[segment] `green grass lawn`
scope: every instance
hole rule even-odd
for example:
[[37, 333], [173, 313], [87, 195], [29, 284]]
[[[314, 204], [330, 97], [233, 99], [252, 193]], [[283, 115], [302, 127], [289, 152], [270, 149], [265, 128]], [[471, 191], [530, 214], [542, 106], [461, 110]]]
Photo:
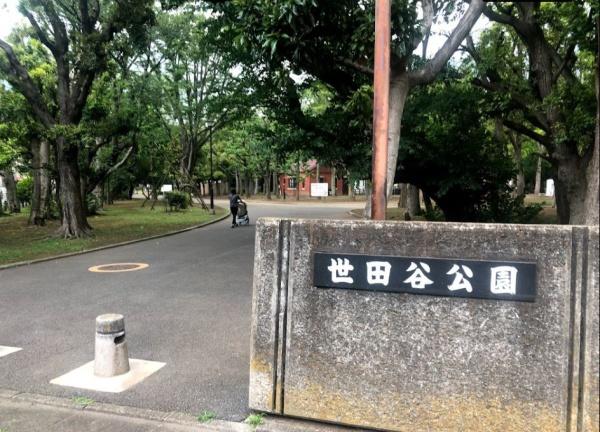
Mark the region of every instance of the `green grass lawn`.
[[88, 217], [90, 224], [93, 228], [93, 237], [83, 239], [67, 240], [55, 237], [60, 221], [52, 221], [43, 227], [27, 226], [28, 211], [15, 215], [0, 217], [0, 265], [80, 251], [121, 242], [174, 231], [203, 223], [223, 215], [227, 210], [216, 207], [216, 215], [211, 215], [197, 207], [184, 211], [167, 213], [159, 203], [154, 210], [150, 210], [149, 205], [142, 209], [140, 200], [118, 202], [105, 208], [100, 215]]

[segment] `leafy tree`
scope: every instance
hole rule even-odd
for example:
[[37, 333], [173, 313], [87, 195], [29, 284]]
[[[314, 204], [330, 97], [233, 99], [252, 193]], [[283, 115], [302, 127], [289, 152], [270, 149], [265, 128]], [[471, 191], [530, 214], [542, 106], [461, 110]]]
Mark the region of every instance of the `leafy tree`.
[[215, 133], [239, 116], [244, 100], [243, 82], [235, 77], [233, 70], [234, 65], [214, 47], [215, 32], [220, 31], [206, 22], [207, 11], [199, 4], [194, 3], [179, 8], [176, 13], [163, 13], [159, 17], [151, 52], [154, 57], [160, 59], [161, 69], [155, 72], [160, 81], [161, 95], [164, 101], [159, 107], [159, 112], [167, 123], [173, 121], [177, 128], [178, 139], [180, 148], [179, 155], [180, 176], [183, 183], [193, 184], [198, 160], [203, 146], [208, 142], [210, 134]]
[[[44, 225], [47, 218], [53, 217], [50, 207], [51, 199], [51, 175], [53, 171], [51, 165], [51, 158], [48, 139], [44, 134], [43, 129], [37, 121], [26, 99], [16, 91], [12, 90], [4, 94], [2, 118], [5, 126], [12, 125], [4, 130], [5, 139], [9, 134], [13, 141], [14, 149], [21, 149], [19, 153], [20, 171], [30, 171], [33, 179], [32, 195], [27, 201], [31, 203], [30, 209], [29, 224]], [[8, 38], [13, 45], [16, 53], [27, 68], [34, 83], [40, 89], [45, 102], [52, 106], [52, 101], [56, 93], [55, 73], [49, 54], [43, 45], [37, 40], [30, 37], [31, 30], [26, 28], [16, 28]], [[0, 69], [0, 76], [5, 76]]]
[[[374, 19], [372, 1], [360, 2], [349, 0], [334, 2], [308, 0], [248, 1], [233, 2], [212, 2], [227, 24], [225, 28], [234, 34], [230, 37], [254, 56], [252, 62], [260, 74], [264, 71], [258, 65], [307, 74], [329, 85], [345, 100], [371, 79]], [[390, 118], [388, 160], [388, 196], [391, 192], [396, 164], [404, 104], [411, 88], [431, 83], [460, 44], [480, 15], [484, 6], [483, 1], [475, 0], [471, 2], [443, 47], [430, 60], [414, 58], [413, 52], [422, 42], [425, 47], [434, 21], [460, 12], [460, 7], [455, 7], [457, 3], [428, 0], [421, 1], [411, 0], [392, 2], [392, 32], [390, 100]], [[418, 20], [417, 6], [420, 2], [424, 17]]]
[[511, 197], [511, 189], [508, 184], [515, 171], [513, 162], [508, 156], [506, 148], [498, 145], [493, 133], [493, 127], [486, 127], [486, 123], [493, 124], [493, 120], [485, 116], [485, 96], [482, 90], [473, 87], [467, 82], [446, 78], [413, 93], [405, 116], [404, 135], [400, 148], [399, 164], [396, 180], [416, 185], [435, 201], [444, 214], [446, 220], [461, 221], [525, 222], [536, 213], [536, 209], [525, 209], [522, 204], [522, 197], [515, 199]]
[[597, 5], [592, 2], [544, 2], [501, 2], [484, 8], [485, 16], [499, 24], [486, 32], [477, 48], [471, 41], [466, 48], [476, 62], [478, 74], [474, 82], [496, 96], [497, 110], [505, 126], [536, 141], [545, 148], [555, 179], [557, 208], [560, 223], [598, 223], [598, 168], [591, 162], [597, 159], [598, 145], [594, 145], [595, 110], [597, 105], [594, 99], [593, 84], [597, 67], [594, 20], [598, 13]]
[[79, 137], [79, 126], [90, 91], [96, 78], [106, 67], [108, 54], [116, 37], [128, 39], [132, 44], [142, 42], [148, 24], [152, 23], [154, 18], [153, 5], [150, 0], [134, 0], [102, 2], [97, 0], [67, 1], [22, 0], [19, 11], [28, 19], [36, 38], [49, 50], [55, 63], [57, 90], [54, 102], [56, 110], [44, 100], [44, 95], [11, 45], [0, 38], [0, 48], [4, 55], [0, 60], [0, 69], [5, 73], [9, 83], [26, 98], [38, 122], [45, 128], [55, 147], [60, 184], [59, 189], [62, 218], [60, 233], [65, 238], [86, 236], [90, 231], [85, 212], [84, 199], [80, 182], [79, 159], [81, 144]]
[[8, 209], [10, 213], [16, 213], [20, 212], [21, 206], [14, 174], [15, 166], [26, 157], [32, 137], [32, 130], [27, 108], [23, 98], [16, 92], [0, 86], [0, 106], [2, 106], [0, 113], [0, 176], [4, 177], [4, 181], [7, 191], [6, 197], [8, 204]]

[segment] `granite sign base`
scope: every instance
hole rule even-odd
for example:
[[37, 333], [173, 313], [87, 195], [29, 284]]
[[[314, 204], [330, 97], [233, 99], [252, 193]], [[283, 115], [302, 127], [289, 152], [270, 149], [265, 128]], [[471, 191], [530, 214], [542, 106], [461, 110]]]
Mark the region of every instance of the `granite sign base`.
[[[258, 222], [255, 260], [249, 407], [264, 412], [382, 430], [421, 432], [494, 432], [598, 432], [598, 423], [598, 227], [433, 223], [262, 219]], [[422, 295], [377, 290], [325, 289], [314, 286], [314, 253], [412, 257], [451, 260], [473, 260], [535, 263], [535, 299], [527, 302]]]

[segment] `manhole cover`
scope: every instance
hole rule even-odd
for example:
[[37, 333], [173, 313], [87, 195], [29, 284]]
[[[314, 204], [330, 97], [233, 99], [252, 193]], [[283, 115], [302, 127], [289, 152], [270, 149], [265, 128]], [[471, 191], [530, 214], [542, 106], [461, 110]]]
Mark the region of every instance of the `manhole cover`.
[[87, 269], [91, 272], [126, 272], [139, 270], [147, 268], [149, 265], [145, 263], [113, 263], [107, 264], [94, 266]]

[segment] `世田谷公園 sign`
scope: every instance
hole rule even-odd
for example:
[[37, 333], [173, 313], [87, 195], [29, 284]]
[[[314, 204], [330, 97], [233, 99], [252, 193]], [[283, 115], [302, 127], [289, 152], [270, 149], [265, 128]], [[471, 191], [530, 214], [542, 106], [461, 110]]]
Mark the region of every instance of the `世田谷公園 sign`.
[[381, 256], [336, 253], [314, 252], [313, 285], [320, 288], [352, 289], [444, 296], [531, 302], [535, 300], [536, 290], [536, 264], [531, 262], [499, 261], [413, 257]]

